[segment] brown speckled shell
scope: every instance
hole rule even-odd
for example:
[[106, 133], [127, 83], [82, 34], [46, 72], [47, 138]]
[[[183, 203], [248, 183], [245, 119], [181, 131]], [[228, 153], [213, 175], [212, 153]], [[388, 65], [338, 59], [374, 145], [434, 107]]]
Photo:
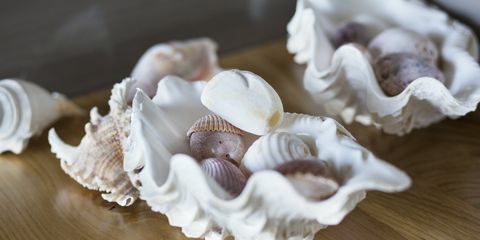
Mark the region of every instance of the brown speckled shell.
[[381, 58], [375, 63], [374, 67], [377, 80], [383, 91], [389, 96], [394, 96], [399, 94], [413, 81], [421, 77], [429, 77], [434, 78], [443, 83], [445, 82], [444, 76], [438, 68], [430, 64], [424, 59], [418, 56], [408, 53], [394, 53]]
[[200, 165], [203, 171], [210, 176], [226, 191], [234, 197], [238, 196], [242, 191], [245, 186], [247, 180], [240, 170], [233, 164], [228, 161], [222, 159], [216, 158], [210, 158], [202, 161]]
[[287, 175], [299, 173], [308, 173], [317, 176], [330, 176], [330, 173], [324, 161], [308, 160], [293, 160], [295, 161], [291, 161], [278, 165], [273, 169], [277, 171], [284, 175]]
[[217, 115], [208, 115], [203, 117], [196, 121], [192, 127], [188, 130], [187, 135], [188, 136], [190, 137], [192, 133], [199, 132], [221, 132], [232, 133], [240, 135], [244, 135], [243, 131], [237, 128], [219, 116]]

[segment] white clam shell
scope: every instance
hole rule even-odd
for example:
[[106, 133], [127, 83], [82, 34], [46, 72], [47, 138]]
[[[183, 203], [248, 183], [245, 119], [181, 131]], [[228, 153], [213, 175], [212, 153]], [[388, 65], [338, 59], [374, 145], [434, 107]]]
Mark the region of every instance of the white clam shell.
[[258, 135], [263, 135], [269, 132], [281, 122], [283, 115], [283, 106], [280, 98], [273, 88], [263, 79], [259, 76], [251, 72], [236, 70], [230, 70], [221, 72], [214, 76], [207, 84], [202, 94], [201, 101], [207, 108], [241, 130]]
[[0, 153], [8, 151], [19, 154], [26, 148], [31, 137], [40, 134], [44, 128], [51, 124], [62, 116], [83, 114], [82, 110], [63, 96], [63, 95], [56, 93], [51, 94], [44, 89], [32, 83], [20, 80], [10, 79], [0, 80]]
[[256, 172], [261, 170], [272, 169], [277, 166], [288, 161], [304, 159], [312, 156], [308, 145], [301, 139], [295, 135], [285, 132], [275, 132], [263, 136], [256, 140], [247, 150], [242, 161], [242, 168], [246, 169], [251, 172]]
[[[347, 124], [355, 121], [368, 125], [372, 124], [380, 127], [387, 133], [402, 135], [416, 128], [425, 127], [446, 117], [456, 118], [475, 110], [480, 100], [480, 68], [477, 62], [478, 56], [477, 40], [470, 29], [450, 18], [440, 10], [431, 8], [419, 1], [392, 0], [388, 1], [376, 0], [357, 1], [351, 0], [342, 1], [328, 0], [298, 0], [296, 13], [287, 27], [290, 35], [287, 47], [291, 52], [296, 54], [295, 60], [300, 63], [308, 63], [304, 78], [304, 86], [311, 94], [319, 105], [319, 110], [327, 115], [342, 118]], [[361, 14], [370, 16], [385, 24], [385, 28], [399, 27], [420, 33], [434, 41], [440, 51], [439, 63], [446, 80], [445, 86], [433, 78], [419, 78], [412, 83], [399, 95], [392, 97], [386, 96], [377, 83], [370, 61], [370, 57], [366, 50], [354, 45], [345, 45], [335, 50], [327, 38], [328, 24], [355, 18]]]
[[306, 144], [314, 147], [314, 156], [325, 160], [341, 178], [341, 185], [336, 193], [328, 199], [320, 201], [312, 201], [307, 199], [297, 191], [289, 180], [277, 172], [268, 170], [255, 173], [249, 179], [245, 188], [237, 198], [233, 199], [210, 177], [204, 173], [195, 159], [188, 155], [188, 144], [185, 134], [189, 128], [199, 117], [211, 114], [207, 109], [198, 107], [202, 86], [177, 79], [172, 79], [159, 86], [159, 92], [165, 92], [164, 88], [177, 89], [179, 102], [173, 101], [174, 97], [152, 100], [142, 92], [138, 92], [133, 102], [131, 134], [126, 144], [125, 166], [130, 166], [129, 169], [143, 169], [131, 176], [141, 182], [140, 195], [153, 210], [167, 215], [170, 225], [181, 227], [184, 234], [191, 238], [221, 239], [233, 234], [235, 239], [252, 240], [313, 239], [315, 233], [326, 226], [338, 224], [364, 197], [367, 190], [378, 190], [388, 192], [402, 191], [410, 185], [409, 177], [394, 167], [378, 159], [370, 152], [356, 143], [343, 128], [332, 119], [285, 113], [283, 120], [274, 131], [301, 135]]
[[150, 48], [144, 53], [135, 66], [131, 74], [132, 78], [136, 79], [136, 83], [129, 95], [129, 100], [133, 99], [135, 93], [135, 89], [139, 88], [146, 92], [149, 96], [154, 96], [157, 84], [161, 79], [168, 75], [175, 75], [190, 80], [207, 80], [220, 70], [218, 63], [218, 58], [216, 54], [217, 44], [212, 40], [208, 38], [200, 38], [183, 41], [176, 41], [158, 44]]
[[131, 183], [128, 175], [123, 169], [123, 143], [130, 131], [130, 120], [131, 110], [127, 103], [127, 95], [132, 86], [134, 81], [130, 79], [126, 79], [121, 83], [115, 84], [109, 101], [110, 111], [108, 115], [104, 116], [100, 116], [96, 108], [92, 109], [90, 115], [90, 122], [86, 124], [85, 128], [86, 134], [82, 139], [80, 145], [76, 147], [71, 146], [65, 143], [59, 138], [54, 129], [50, 130], [48, 139], [51, 146], [51, 150], [60, 160], [62, 169], [71, 177], [83, 186], [89, 189], [104, 192], [101, 197], [110, 202], [115, 202], [122, 206], [132, 205], [138, 196], [138, 192]]

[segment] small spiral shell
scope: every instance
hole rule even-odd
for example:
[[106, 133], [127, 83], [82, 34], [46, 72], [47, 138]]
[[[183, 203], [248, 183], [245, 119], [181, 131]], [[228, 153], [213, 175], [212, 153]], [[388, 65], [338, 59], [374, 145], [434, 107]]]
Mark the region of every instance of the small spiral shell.
[[217, 158], [210, 158], [203, 160], [200, 164], [201, 169], [207, 174], [213, 178], [222, 188], [234, 197], [238, 196], [242, 191], [245, 186], [247, 179], [237, 167], [233, 164], [225, 160]]
[[284, 132], [276, 132], [261, 137], [255, 141], [245, 154], [245, 155], [242, 161], [242, 168], [244, 168], [251, 172], [255, 172], [267, 169], [272, 169], [276, 166], [292, 160], [305, 158], [311, 156], [310, 148], [298, 137], [296, 135]]

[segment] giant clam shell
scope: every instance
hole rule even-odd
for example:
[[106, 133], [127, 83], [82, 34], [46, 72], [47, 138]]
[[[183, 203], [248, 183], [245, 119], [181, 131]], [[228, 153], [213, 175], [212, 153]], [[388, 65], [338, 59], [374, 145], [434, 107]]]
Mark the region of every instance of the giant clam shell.
[[183, 41], [176, 41], [158, 44], [150, 48], [144, 53], [135, 66], [131, 74], [132, 78], [136, 79], [136, 83], [129, 94], [129, 101], [133, 98], [136, 88], [139, 88], [146, 92], [149, 96], [153, 97], [158, 83], [161, 79], [168, 75], [173, 75], [190, 80], [209, 80], [214, 74], [220, 70], [216, 53], [217, 45], [213, 40], [206, 38], [200, 38]]
[[89, 189], [104, 192], [101, 197], [110, 202], [115, 202], [122, 206], [127, 206], [132, 204], [138, 198], [138, 192], [131, 183], [127, 173], [123, 171], [123, 141], [128, 136], [130, 127], [130, 114], [131, 110], [127, 103], [127, 94], [134, 82], [130, 79], [126, 79], [119, 84], [115, 84], [109, 101], [110, 111], [108, 115], [104, 116], [100, 116], [96, 108], [92, 109], [90, 115], [90, 122], [86, 124], [85, 129], [86, 134], [82, 139], [80, 145], [76, 147], [71, 146], [65, 143], [59, 138], [54, 129], [50, 130], [48, 139], [51, 146], [51, 150], [60, 160], [62, 169], [71, 177], [83, 186]]
[[61, 117], [69, 115], [78, 115], [84, 113], [81, 109], [60, 94], [56, 93], [51, 94], [44, 89], [32, 83], [20, 80], [8, 79], [0, 80], [0, 153], [8, 151], [18, 154], [22, 152], [27, 146], [30, 138], [35, 135], [39, 135], [43, 129]]
[[199, 117], [211, 114], [205, 107], [199, 106], [202, 89], [198, 82], [193, 83], [176, 78], [166, 83], [164, 79], [160, 83], [158, 91], [165, 92], [173, 87], [179, 95], [173, 94], [166, 98], [152, 100], [143, 92], [139, 91], [133, 101], [131, 132], [126, 144], [125, 166], [129, 169], [143, 169], [136, 173], [132, 173], [132, 177], [141, 182], [140, 195], [153, 210], [164, 214], [168, 217], [170, 225], [182, 228], [182, 232], [189, 238], [223, 239], [231, 235], [240, 240], [252, 240], [313, 239], [315, 233], [326, 226], [338, 224], [364, 197], [367, 190], [378, 190], [388, 192], [402, 191], [410, 185], [410, 179], [402, 172], [389, 164], [378, 159], [370, 152], [356, 143], [347, 131], [332, 119], [286, 113], [274, 132], [286, 132], [297, 135], [302, 135], [302, 139], [311, 147], [314, 158], [325, 159], [337, 174], [341, 185], [336, 193], [326, 200], [313, 201], [298, 193], [290, 181], [284, 176], [273, 170], [260, 171], [251, 176], [241, 194], [234, 199], [211, 177], [202, 170], [196, 160], [188, 155], [188, 142], [185, 133]]
[[[402, 135], [416, 128], [425, 127], [446, 117], [457, 118], [475, 110], [480, 100], [480, 68], [477, 62], [478, 56], [477, 40], [471, 30], [457, 21], [450, 19], [448, 15], [437, 9], [431, 8], [419, 1], [389, 0], [391, 1], [375, 0], [358, 1], [352, 0], [341, 1], [329, 0], [299, 0], [296, 12], [288, 26], [289, 38], [287, 48], [296, 55], [295, 60], [300, 63], [308, 63], [304, 78], [304, 87], [319, 105], [319, 111], [327, 115], [337, 117], [348, 123], [356, 121], [366, 125], [375, 125], [381, 127], [387, 133]], [[365, 49], [350, 44], [334, 49], [327, 36], [331, 25], [357, 18], [360, 14], [375, 19], [371, 24], [363, 23], [383, 30], [393, 27], [399, 27], [421, 34], [430, 39], [437, 45], [440, 52], [439, 64], [446, 80], [444, 84], [432, 78], [420, 78], [411, 83], [401, 94], [391, 97], [387, 96], [380, 88], [374, 75], [369, 55]]]
[[301, 139], [293, 134], [285, 132], [277, 132], [265, 135], [256, 140], [247, 150], [242, 161], [242, 168], [252, 172], [268, 169], [272, 169], [276, 166], [292, 160], [306, 158], [312, 156], [308, 145]]

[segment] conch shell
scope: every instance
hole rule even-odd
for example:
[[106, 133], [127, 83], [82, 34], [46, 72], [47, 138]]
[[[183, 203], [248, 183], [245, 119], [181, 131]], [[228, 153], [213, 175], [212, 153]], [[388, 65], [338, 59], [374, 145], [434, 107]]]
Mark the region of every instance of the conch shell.
[[256, 140], [248, 149], [242, 161], [242, 169], [245, 169], [253, 173], [262, 170], [272, 169], [277, 166], [292, 160], [308, 158], [312, 156], [308, 145], [301, 139], [293, 134], [285, 132], [277, 132], [265, 135]]
[[[416, 128], [422, 128], [446, 118], [457, 118], [475, 110], [480, 100], [480, 67], [478, 63], [478, 42], [472, 31], [440, 10], [430, 7], [421, 1], [389, 0], [367, 0], [363, 1], [349, 0], [340, 1], [334, 0], [298, 0], [296, 13], [288, 25], [289, 38], [287, 46], [290, 52], [296, 54], [295, 59], [298, 63], [308, 63], [304, 76], [304, 86], [318, 105], [318, 111], [325, 115], [340, 118], [347, 123], [358, 122], [379, 127], [388, 133], [400, 135], [406, 134]], [[367, 28], [374, 27], [381, 31], [394, 27], [406, 29], [422, 35], [435, 43], [439, 51], [438, 63], [445, 78], [445, 85], [436, 79], [426, 77], [418, 78], [399, 94], [391, 97], [386, 95], [380, 87], [374, 73], [370, 55], [366, 49], [354, 44], [347, 44], [335, 50], [328, 38], [329, 30], [338, 23], [357, 19], [359, 15], [377, 20], [363, 23]]]
[[90, 113], [90, 123], [87, 123], [85, 127], [86, 134], [77, 148], [66, 144], [59, 138], [54, 129], [50, 130], [48, 139], [51, 146], [51, 150], [61, 161], [61, 167], [65, 172], [83, 186], [89, 189], [105, 192], [102, 196], [105, 200], [117, 203], [122, 206], [132, 205], [138, 196], [138, 192], [131, 183], [127, 173], [123, 171], [123, 142], [129, 134], [131, 110], [127, 103], [127, 95], [134, 82], [132, 79], [125, 79], [120, 84], [115, 84], [109, 101], [110, 111], [108, 115], [104, 116], [100, 116], [96, 108], [93, 108]]
[[51, 94], [44, 89], [32, 83], [20, 80], [8, 79], [0, 80], [0, 153], [8, 151], [18, 154], [22, 152], [27, 146], [30, 138], [35, 135], [39, 135], [43, 129], [58, 119], [63, 116], [83, 114], [83, 110], [65, 98], [63, 95], [56, 93]]
[[370, 152], [359, 145], [341, 125], [331, 119], [288, 113], [284, 113], [282, 119], [272, 132], [286, 132], [300, 137], [311, 149], [312, 155], [317, 159], [324, 159], [332, 169], [339, 184], [338, 190], [327, 199], [313, 201], [299, 193], [288, 179], [277, 171], [271, 170], [260, 171], [251, 175], [241, 194], [234, 198], [200, 167], [197, 160], [188, 155], [188, 142], [185, 134], [197, 119], [212, 113], [200, 104], [200, 94], [205, 86], [203, 82], [190, 82], [176, 78], [160, 81], [158, 92], [173, 92], [168, 97], [151, 99], [140, 90], [133, 99], [131, 132], [126, 144], [125, 164], [131, 172], [131, 178], [141, 182], [140, 197], [155, 211], [165, 214], [172, 226], [182, 227], [182, 231], [187, 237], [217, 240], [232, 236], [239, 240], [261, 240], [312, 239], [317, 231], [329, 225], [337, 225], [364, 198], [367, 190], [378, 190], [388, 192], [402, 191], [410, 186], [410, 179], [406, 174], [389, 164], [378, 159]]
[[220, 70], [216, 53], [217, 45], [213, 40], [206, 38], [199, 38], [185, 41], [176, 41], [159, 44], [152, 47], [145, 52], [136, 65], [131, 73], [131, 77], [137, 81], [129, 94], [129, 101], [133, 98], [136, 88], [140, 88], [151, 97], [153, 97], [159, 81], [167, 75], [174, 75], [189, 80], [208, 80], [216, 73]]

